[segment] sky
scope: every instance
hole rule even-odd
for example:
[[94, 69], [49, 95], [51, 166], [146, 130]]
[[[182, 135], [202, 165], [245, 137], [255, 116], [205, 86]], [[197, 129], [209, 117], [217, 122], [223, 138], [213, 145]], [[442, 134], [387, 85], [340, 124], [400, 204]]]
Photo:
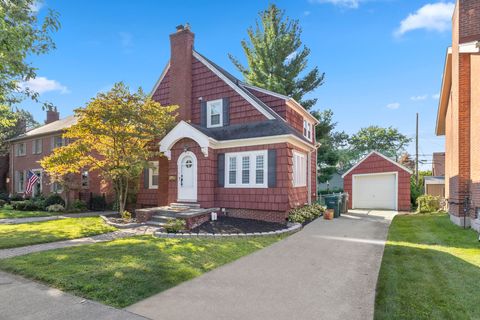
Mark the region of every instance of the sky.
[[[309, 95], [319, 99], [313, 110], [333, 109], [337, 129], [351, 134], [369, 125], [393, 126], [409, 137], [415, 136], [415, 113], [419, 113], [420, 121], [419, 138], [420, 160], [425, 160], [424, 169], [431, 168], [431, 153], [444, 150], [444, 137], [436, 137], [434, 131], [439, 94], [446, 50], [451, 42], [451, 17], [454, 5], [452, 1], [420, 0], [379, 0], [217, 1], [159, 1], [149, 0], [71, 1], [47, 0], [36, 5], [40, 18], [51, 8], [60, 13], [61, 30], [53, 35], [57, 48], [48, 54], [28, 58], [37, 68], [37, 78], [24, 85], [39, 92], [41, 101], [49, 101], [58, 107], [62, 117], [72, 114], [75, 108], [83, 106], [99, 92], [110, 89], [115, 82], [124, 81], [132, 88], [142, 87], [146, 92], [150, 92], [169, 58], [169, 34], [174, 33], [176, 25], [189, 23], [195, 35], [195, 49], [241, 79], [240, 75], [228, 58], [229, 53], [246, 62], [239, 42], [247, 37], [246, 30], [255, 23], [259, 12], [272, 2], [284, 10], [291, 19], [298, 19], [303, 30], [302, 41], [311, 51], [307, 71], [316, 65], [325, 75], [325, 83]], [[21, 106], [31, 112], [39, 122], [43, 122], [46, 116], [40, 105], [26, 100]], [[407, 149], [412, 155], [416, 149], [413, 142]]]

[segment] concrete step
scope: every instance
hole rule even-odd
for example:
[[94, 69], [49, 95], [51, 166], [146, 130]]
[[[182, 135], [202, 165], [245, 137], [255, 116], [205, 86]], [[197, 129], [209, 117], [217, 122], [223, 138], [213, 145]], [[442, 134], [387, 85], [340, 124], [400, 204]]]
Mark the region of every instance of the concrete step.
[[178, 209], [186, 208], [184, 209], [193, 208], [197, 209], [200, 208], [200, 204], [196, 203], [172, 203], [171, 202], [170, 207], [175, 208], [180, 208]]
[[151, 220], [153, 221], [166, 223], [170, 219], [175, 218], [173, 217], [161, 215], [155, 215], [153, 216], [152, 216]]
[[165, 226], [167, 224], [164, 222], [160, 222], [152, 220], [150, 220], [146, 222], [147, 225], [159, 227], [161, 228]]

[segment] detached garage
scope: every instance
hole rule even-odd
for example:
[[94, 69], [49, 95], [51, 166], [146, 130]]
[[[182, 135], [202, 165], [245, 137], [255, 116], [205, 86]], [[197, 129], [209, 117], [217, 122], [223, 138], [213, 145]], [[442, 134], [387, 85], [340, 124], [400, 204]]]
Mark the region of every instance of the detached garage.
[[374, 151], [369, 154], [344, 174], [344, 189], [349, 195], [349, 209], [372, 209], [387, 210], [410, 211], [410, 179], [412, 171], [398, 163], [378, 152]]

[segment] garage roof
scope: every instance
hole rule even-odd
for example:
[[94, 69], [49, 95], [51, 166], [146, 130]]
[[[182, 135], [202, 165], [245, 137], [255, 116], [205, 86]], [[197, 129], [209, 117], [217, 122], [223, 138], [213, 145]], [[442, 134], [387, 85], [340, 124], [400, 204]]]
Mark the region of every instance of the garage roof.
[[378, 155], [379, 156], [397, 166], [407, 172], [411, 174], [414, 173], [410, 169], [402, 165], [377, 151], [373, 151], [363, 158], [358, 162], [351, 168], [342, 175], [342, 179], [343, 178], [351, 172], [367, 159], [374, 154]]

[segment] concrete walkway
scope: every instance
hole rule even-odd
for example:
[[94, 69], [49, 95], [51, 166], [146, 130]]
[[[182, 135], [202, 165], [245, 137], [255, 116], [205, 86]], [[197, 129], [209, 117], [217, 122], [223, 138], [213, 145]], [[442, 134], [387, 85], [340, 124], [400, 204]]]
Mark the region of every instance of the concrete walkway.
[[116, 239], [140, 235], [151, 234], [159, 229], [147, 226], [136, 227], [138, 228], [125, 229], [89, 237], [54, 242], [34, 245], [0, 250], [0, 259], [3, 259], [27, 254], [37, 252], [55, 249], [62, 248], [108, 241]]
[[274, 245], [207, 273], [197, 278], [126, 308], [129, 311], [153, 319], [273, 319], [277, 320], [288, 319], [373, 319], [375, 289], [386, 237], [389, 225], [395, 212], [378, 212], [356, 211], [333, 221], [317, 220], [307, 226], [301, 231]]
[[63, 292], [26, 279], [3, 272], [0, 272], [0, 319], [5, 320], [35, 320], [39, 319], [58, 320], [125, 320], [145, 320], [145, 318], [131, 313], [124, 310], [120, 310], [68, 294]]
[[72, 218], [90, 217], [104, 215], [108, 215], [116, 212], [110, 211], [100, 211], [98, 212], [88, 212], [80, 213], [66, 214], [51, 216], [37, 217], [15, 218], [8, 218], [0, 219], [0, 224], [17, 224], [35, 222], [39, 222], [55, 220], [61, 219]]

